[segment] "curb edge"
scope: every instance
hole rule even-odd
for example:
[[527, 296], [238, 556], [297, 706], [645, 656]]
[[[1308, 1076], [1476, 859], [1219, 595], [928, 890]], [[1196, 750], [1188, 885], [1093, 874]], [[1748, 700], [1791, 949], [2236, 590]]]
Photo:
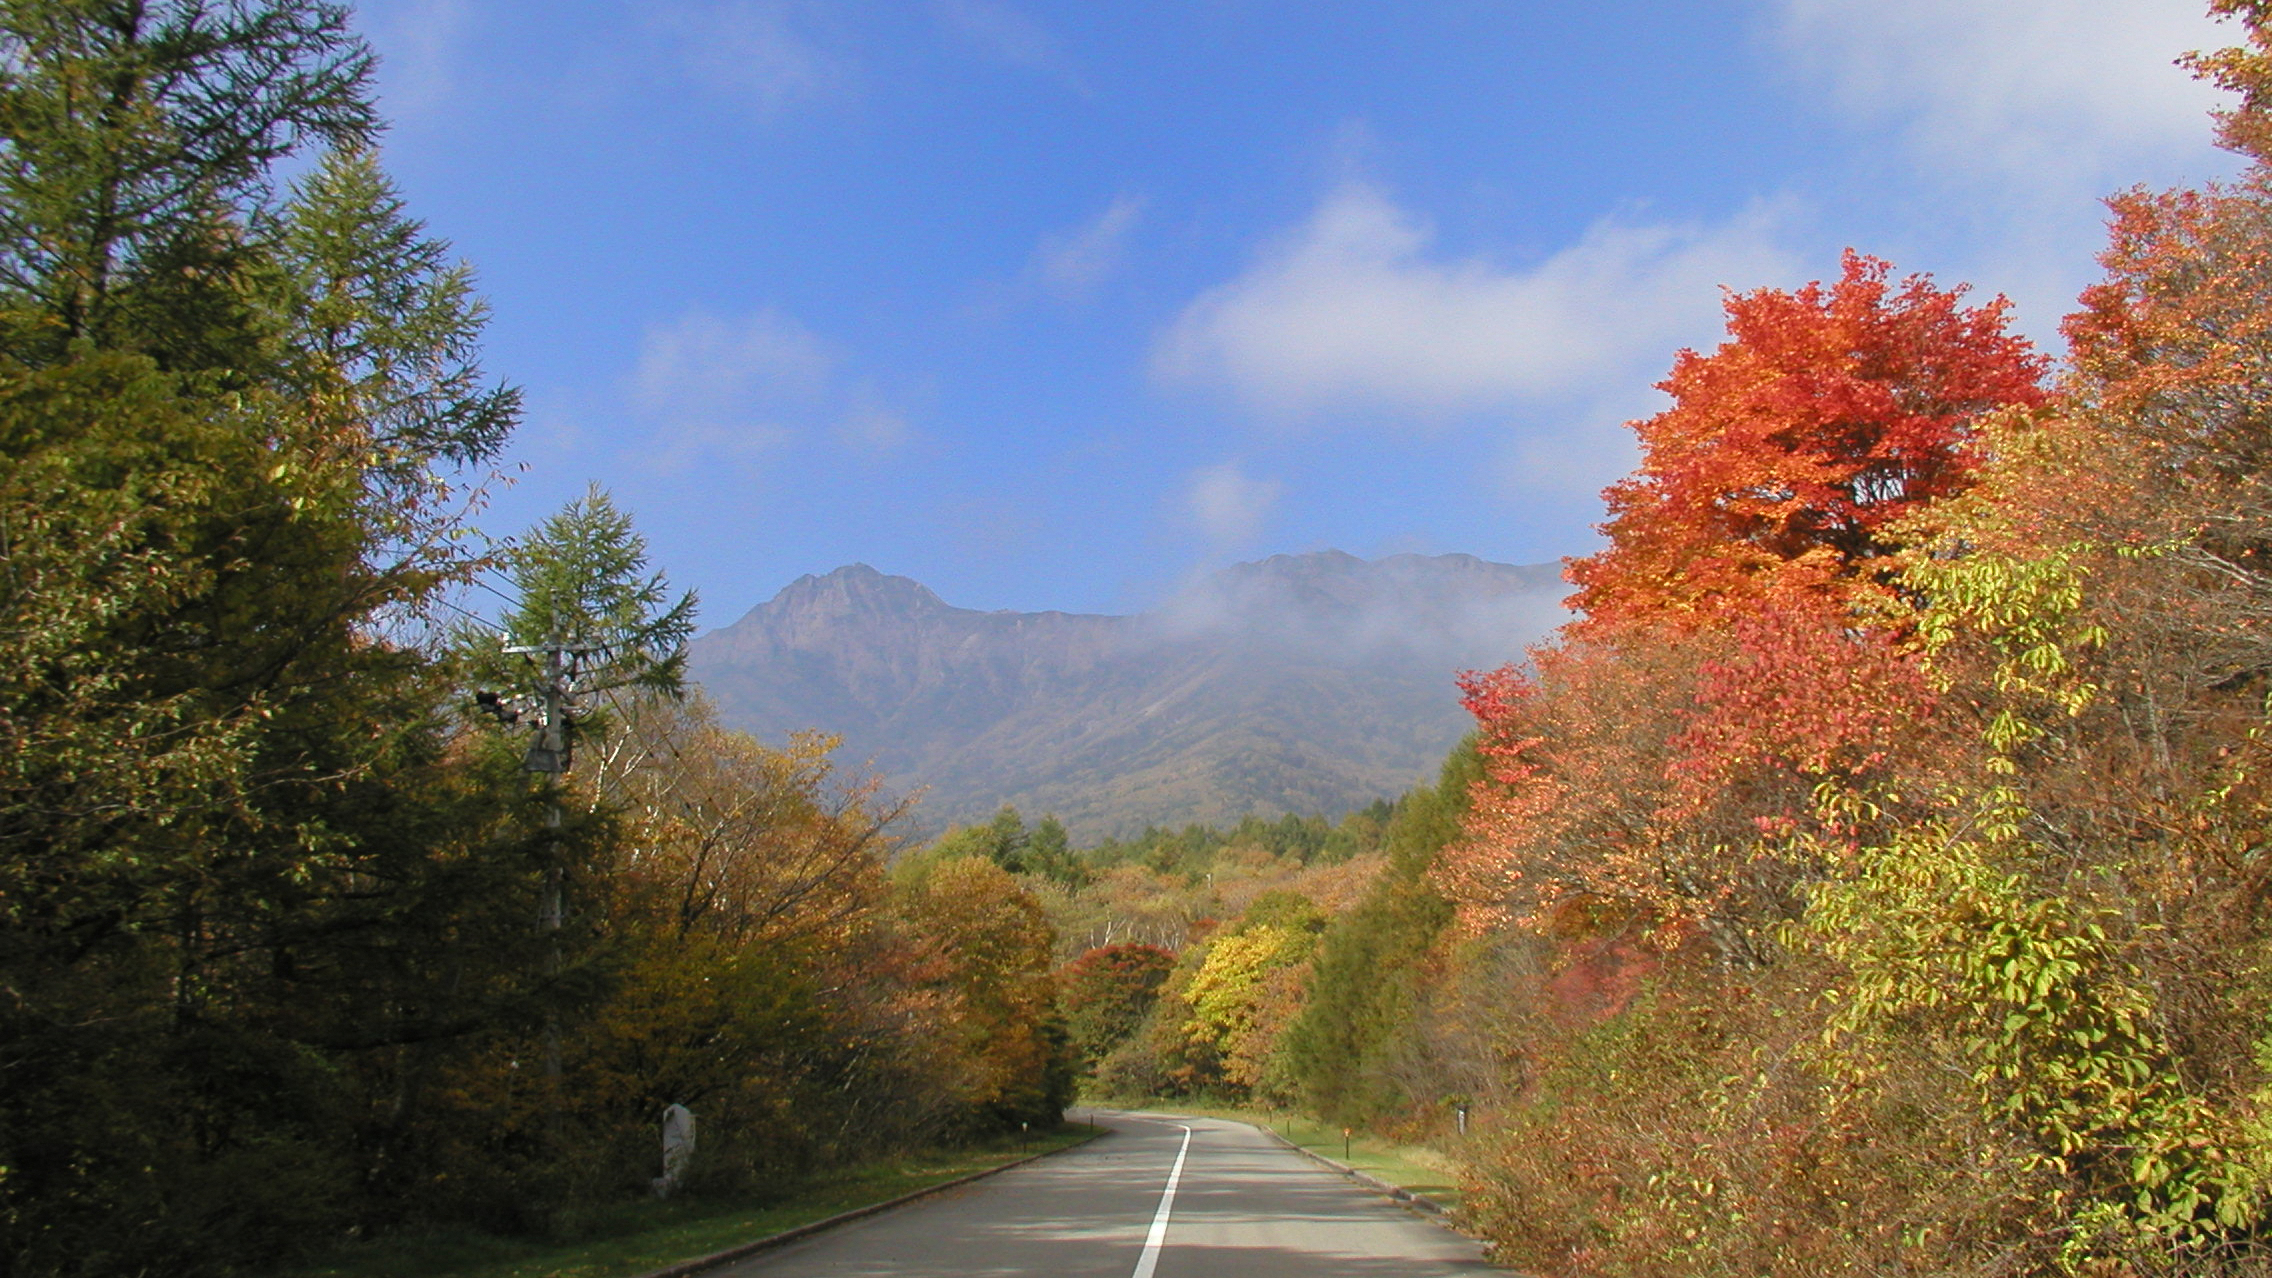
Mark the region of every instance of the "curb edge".
[[1057, 1149], [1043, 1151], [875, 1203], [854, 1208], [717, 1252], [640, 1274], [636, 1278], [684, 1278], [794, 1242], [856, 1220], [881, 1213], [1025, 1165], [1083, 1147], [1110, 1133], [1108, 1129], [1101, 1129], [1082, 1139]]
[[1435, 1200], [1391, 1183], [1297, 1144], [1264, 1125], [1246, 1123], [1281, 1145], [1366, 1188], [1433, 1217], [1449, 1226], [1455, 1218], [1450, 1209]]

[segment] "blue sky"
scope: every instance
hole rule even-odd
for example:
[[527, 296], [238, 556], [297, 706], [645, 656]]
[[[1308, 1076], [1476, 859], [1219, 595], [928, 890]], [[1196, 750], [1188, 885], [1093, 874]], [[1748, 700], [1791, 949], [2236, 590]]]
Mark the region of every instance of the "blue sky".
[[494, 309], [487, 365], [526, 389], [531, 410], [486, 525], [512, 533], [599, 480], [636, 513], [658, 561], [722, 626], [797, 576], [857, 560], [916, 577], [965, 607], [1118, 611], [1146, 607], [1210, 566], [1282, 551], [1455, 552], [1536, 563], [1590, 548], [1600, 489], [1633, 462], [1625, 420], [1650, 412], [1674, 350], [1716, 340], [1721, 287], [1787, 286], [1834, 273], [1845, 245], [2016, 300], [2023, 328], [2044, 339], [2092, 269], [2105, 191], [2216, 178], [2234, 165], [2207, 142], [2213, 95], [2169, 62], [2222, 37], [2192, 0], [1511, 0], [1055, 2], [1036, 0], [368, 0], [360, 20], [381, 52], [388, 163], [419, 214], [475, 265]]

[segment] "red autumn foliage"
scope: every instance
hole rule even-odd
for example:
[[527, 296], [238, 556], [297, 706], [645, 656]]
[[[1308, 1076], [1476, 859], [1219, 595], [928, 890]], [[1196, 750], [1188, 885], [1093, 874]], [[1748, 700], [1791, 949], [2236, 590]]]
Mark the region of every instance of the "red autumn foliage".
[[1657, 975], [1665, 958], [1660, 950], [1643, 944], [1634, 935], [1624, 933], [1568, 943], [1557, 968], [1545, 983], [1552, 1011], [1566, 1027], [1581, 1028], [1601, 1022], [1626, 1010], [1649, 979]]
[[1682, 350], [1663, 388], [1675, 406], [1635, 425], [1644, 455], [1636, 474], [1607, 490], [1609, 548], [1569, 567], [1586, 633], [1637, 626], [1696, 629], [1779, 589], [1817, 590], [1890, 551], [1889, 528], [1921, 505], [1960, 490], [1980, 460], [1970, 447], [1979, 418], [1998, 407], [2042, 404], [2045, 362], [2023, 338], [2006, 332], [2006, 301], [1963, 307], [1963, 288], [1942, 290], [1920, 275], [1893, 285], [1887, 263], [1848, 251], [1840, 281], [1789, 291], [1762, 289], [1727, 299], [1728, 339], [1711, 354]]
[[1170, 950], [1148, 944], [1126, 943], [1088, 949], [1059, 972], [1060, 1002], [1069, 1035], [1085, 1062], [1095, 1063], [1135, 1032], [1143, 1024], [1177, 959]]
[[1662, 831], [1649, 818], [1669, 797], [1670, 742], [1681, 726], [1678, 703], [1662, 694], [1693, 679], [1693, 664], [1678, 652], [1661, 648], [1625, 652], [1583, 642], [1534, 651], [1532, 672], [1515, 667], [1464, 676], [1465, 703], [1479, 721], [1478, 751], [1486, 768], [1460, 840], [1441, 854], [1433, 877], [1471, 930], [1515, 922], [1542, 923], [1567, 901], [1581, 898], [1617, 904], [1638, 913], [1678, 913], [1671, 903], [1689, 892], [1666, 867], [1679, 854], [1661, 843]]
[[1674, 740], [1675, 807], [1688, 818], [1731, 805], [1747, 812], [1763, 832], [1788, 830], [1807, 807], [1806, 789], [1820, 779], [1860, 780], [1884, 771], [1894, 747], [1931, 715], [1936, 698], [1914, 655], [1886, 631], [1854, 628], [1816, 611], [1777, 609], [1741, 619], [1733, 626], [1733, 653], [1701, 662], [1687, 725]]
[[1637, 474], [1607, 491], [1609, 547], [1569, 568], [1584, 613], [1555, 646], [1533, 651], [1530, 668], [1471, 675], [1462, 683], [1488, 770], [1460, 845], [1446, 852], [1436, 876], [1471, 928], [1544, 917], [1567, 901], [1603, 902], [1652, 920], [1660, 944], [1700, 926], [1724, 947], [1753, 944], [1759, 921], [1789, 915], [1817, 858], [1853, 835], [1820, 804], [1820, 785], [1865, 786], [1888, 769], [1890, 741], [1920, 741], [1934, 698], [1899, 625], [1886, 623], [1893, 596], [1880, 567], [1898, 547], [1902, 520], [1966, 487], [1983, 459], [1974, 445], [1987, 414], [2044, 404], [2044, 360], [2008, 331], [2002, 299], [1974, 307], [1920, 276], [1893, 283], [1887, 263], [1849, 252], [1839, 281], [1730, 297], [1727, 340], [1710, 354], [1682, 351], [1666, 383], [1675, 406], [1636, 425], [1645, 458]]

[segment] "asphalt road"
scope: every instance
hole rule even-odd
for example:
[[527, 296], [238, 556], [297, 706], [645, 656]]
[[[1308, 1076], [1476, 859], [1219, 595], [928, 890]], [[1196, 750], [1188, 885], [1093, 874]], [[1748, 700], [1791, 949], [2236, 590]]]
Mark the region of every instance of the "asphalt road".
[[1483, 1263], [1479, 1245], [1373, 1195], [1241, 1124], [1160, 1114], [1104, 1112], [1097, 1120], [1113, 1130], [1097, 1141], [908, 1206], [846, 1225], [714, 1273], [752, 1278], [1049, 1275], [1070, 1278], [1320, 1278], [1326, 1276], [1430, 1278], [1504, 1273]]

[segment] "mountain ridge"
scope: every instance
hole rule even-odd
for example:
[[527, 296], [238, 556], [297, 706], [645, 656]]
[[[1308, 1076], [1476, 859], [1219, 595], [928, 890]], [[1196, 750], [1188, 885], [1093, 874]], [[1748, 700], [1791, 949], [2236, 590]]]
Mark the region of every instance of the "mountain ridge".
[[1130, 833], [1144, 825], [1231, 820], [1245, 813], [1348, 811], [1428, 776], [1467, 728], [1452, 681], [1456, 670], [1512, 661], [1562, 618], [1559, 566], [1497, 564], [1471, 555], [1359, 557], [1326, 550], [1234, 565], [1196, 582], [1154, 611], [1129, 615], [960, 609], [917, 581], [858, 564], [800, 577], [732, 623], [693, 642], [690, 665], [728, 725], [771, 739], [812, 727], [843, 737], [847, 761], [872, 763], [895, 791], [926, 787], [917, 822], [927, 828], [982, 818], [1006, 801], [1034, 815], [1053, 810], [1083, 839]]

